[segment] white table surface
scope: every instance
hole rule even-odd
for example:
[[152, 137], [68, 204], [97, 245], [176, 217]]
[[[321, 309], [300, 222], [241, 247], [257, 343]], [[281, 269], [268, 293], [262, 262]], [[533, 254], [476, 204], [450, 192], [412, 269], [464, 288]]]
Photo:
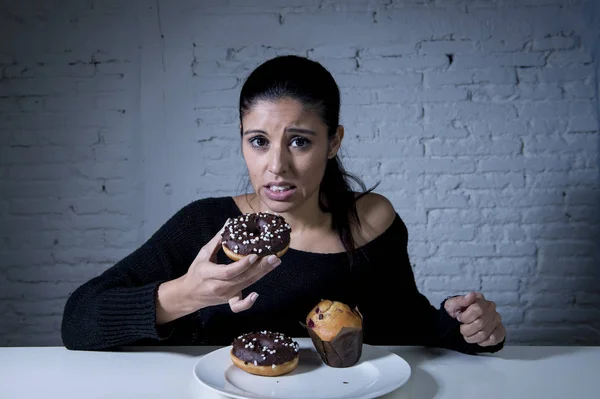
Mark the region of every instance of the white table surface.
[[[59, 398], [63, 399], [78, 398], [197, 398], [210, 399], [223, 397], [206, 388], [194, 378], [193, 368], [201, 356], [219, 347], [136, 348], [107, 352], [70, 351], [61, 347], [0, 347], [0, 398], [6, 399]], [[454, 399], [537, 398], [549, 399], [553, 398], [570, 399], [600, 398], [600, 347], [507, 346], [498, 354], [471, 356], [445, 350], [410, 347], [383, 347], [404, 358], [412, 367], [412, 375], [406, 384], [382, 398], [450, 398]]]

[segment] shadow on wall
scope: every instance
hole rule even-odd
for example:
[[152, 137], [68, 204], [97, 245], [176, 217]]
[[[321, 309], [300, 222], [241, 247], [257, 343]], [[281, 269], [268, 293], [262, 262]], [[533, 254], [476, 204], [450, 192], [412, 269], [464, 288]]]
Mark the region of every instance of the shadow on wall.
[[[600, 27], [600, 2], [588, 2], [589, 12], [586, 12], [590, 19], [589, 26], [595, 27], [597, 28], [590, 31], [595, 33], [595, 37], [592, 37], [589, 41], [592, 45], [591, 50], [592, 58], [594, 63], [595, 79], [595, 107], [597, 115], [598, 126], [600, 130]], [[598, 136], [598, 150], [597, 165], [599, 171], [600, 169], [600, 133]], [[600, 233], [597, 237], [598, 242], [597, 253], [599, 266], [600, 264]], [[598, 275], [600, 278], [600, 266], [597, 270]], [[597, 207], [600, 211], [600, 200], [597, 204]], [[598, 186], [600, 186], [600, 173], [598, 179]]]
[[517, 328], [513, 337], [524, 342], [533, 342], [537, 345], [600, 345], [600, 172], [600, 54], [600, 2], [592, 1], [586, 3], [583, 17], [588, 29], [583, 29], [582, 44], [593, 59], [594, 73], [591, 84], [594, 90], [593, 103], [597, 122], [595, 131], [584, 134], [594, 134], [597, 140], [596, 151], [583, 152], [575, 162], [588, 170], [594, 170], [595, 177], [582, 185], [572, 176], [566, 185], [553, 184], [556, 191], [562, 189], [563, 205], [554, 207], [545, 214], [535, 216], [558, 223], [547, 224], [539, 220], [529, 233], [539, 238], [536, 273], [524, 286], [526, 317], [528, 323], [536, 327]]
[[[599, 130], [600, 128], [600, 28], [600, 2], [595, 1], [591, 5], [594, 9], [589, 14], [593, 16], [591, 26], [595, 27], [596, 36], [591, 43], [593, 43], [592, 56], [594, 61], [595, 79], [595, 89], [596, 111]], [[600, 232], [596, 235], [597, 245], [596, 254], [597, 258], [596, 273], [597, 279], [600, 283]], [[600, 172], [600, 133], [598, 136], [598, 148], [597, 167]], [[596, 206], [600, 214], [600, 201], [598, 201]], [[598, 181], [598, 187], [600, 187], [600, 174], [599, 172]], [[598, 303], [598, 307], [600, 310], [600, 303]]]
[[[595, 93], [593, 100], [597, 123], [595, 132], [597, 139], [596, 160], [596, 183], [588, 190], [573, 190], [574, 194], [567, 191], [565, 213], [579, 205], [576, 204], [589, 204], [590, 216], [587, 226], [582, 224], [572, 228], [572, 240], [578, 242], [589, 242], [590, 247], [586, 250], [582, 247], [581, 258], [581, 263], [577, 262], [566, 265], [574, 268], [574, 275], [582, 277], [580, 283], [573, 286], [573, 302], [575, 314], [570, 322], [576, 324], [583, 321], [587, 321], [588, 326], [582, 326], [582, 330], [575, 329], [566, 344], [577, 344], [581, 342], [588, 344], [600, 344], [600, 227], [600, 176], [598, 172], [600, 168], [600, 116], [600, 28], [600, 2], [596, 1], [586, 2], [584, 17], [589, 28], [585, 30], [586, 34], [582, 39], [582, 44], [590, 54], [593, 60], [594, 72], [592, 85]], [[543, 261], [560, 263], [559, 259], [546, 259]], [[555, 255], [560, 256], [560, 251], [556, 251]], [[591, 294], [581, 294], [582, 290]], [[592, 327], [586, 331], [583, 327]], [[574, 195], [579, 197], [569, 198]], [[564, 251], [570, 251], [566, 247]], [[593, 334], [590, 338], [589, 334]]]
[[[591, 47], [590, 51], [594, 65], [595, 93], [595, 107], [598, 130], [600, 130], [600, 27], [600, 2], [593, 1], [586, 4], [589, 9], [585, 13], [589, 19], [588, 26], [594, 27], [590, 30], [592, 36], [587, 42], [591, 43]], [[600, 132], [598, 138], [596, 165], [599, 172], [597, 176], [598, 178], [596, 189], [596, 201], [595, 206], [599, 215], [600, 213], [600, 199], [598, 193], [600, 190]], [[596, 231], [596, 261], [595, 268], [596, 282], [600, 283], [600, 231]], [[596, 304], [596, 309], [600, 310], [600, 287], [598, 290], [598, 300]], [[600, 320], [598, 320], [596, 328], [600, 329]], [[600, 336], [597, 341], [600, 343]], [[599, 288], [600, 284], [596, 284]]]

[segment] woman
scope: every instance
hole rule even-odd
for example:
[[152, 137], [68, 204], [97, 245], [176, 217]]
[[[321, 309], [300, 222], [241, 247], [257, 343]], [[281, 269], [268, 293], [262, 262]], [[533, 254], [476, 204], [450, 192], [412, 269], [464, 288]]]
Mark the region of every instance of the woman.
[[[322, 299], [338, 300], [359, 308], [364, 318], [364, 343], [392, 345], [420, 345], [444, 347], [466, 353], [495, 352], [503, 347], [505, 331], [494, 305], [477, 292], [446, 299], [438, 311], [417, 289], [407, 252], [408, 234], [404, 223], [386, 198], [369, 190], [356, 178], [362, 190], [359, 194], [351, 190], [349, 176], [342, 167], [337, 156], [345, 131], [339, 124], [340, 99], [338, 86], [331, 75], [318, 63], [296, 56], [282, 56], [265, 62], [250, 74], [241, 91], [239, 106], [242, 151], [254, 192], [235, 197], [207, 198], [195, 201], [182, 208], [139, 248], [103, 273], [78, 288], [65, 305], [62, 328], [63, 343], [68, 349], [97, 350], [123, 345], [179, 345], [198, 344], [227, 345], [239, 334], [259, 330], [274, 330], [296, 337], [308, 335], [301, 323], [314, 305]], [[279, 259], [273, 255], [259, 259], [251, 256], [236, 262], [229, 261], [221, 249], [220, 235], [227, 219], [251, 212], [279, 213], [292, 228], [290, 249]], [[396, 321], [401, 329], [391, 328]]]

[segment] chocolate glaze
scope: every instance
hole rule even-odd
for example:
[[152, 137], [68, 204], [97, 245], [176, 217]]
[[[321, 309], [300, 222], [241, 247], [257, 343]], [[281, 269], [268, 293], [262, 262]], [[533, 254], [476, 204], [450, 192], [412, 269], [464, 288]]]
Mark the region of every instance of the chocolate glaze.
[[261, 331], [241, 335], [233, 340], [232, 347], [232, 354], [244, 362], [252, 363], [258, 366], [268, 366], [279, 365], [293, 360], [298, 354], [299, 344], [288, 337], [280, 333], [267, 331]]
[[235, 253], [245, 255], [255, 254], [259, 256], [265, 256], [276, 253], [284, 249], [289, 245], [291, 228], [282, 216], [265, 213], [254, 213], [252, 214], [245, 214], [235, 218], [230, 218], [226, 223], [222, 237], [222, 241], [224, 245]]

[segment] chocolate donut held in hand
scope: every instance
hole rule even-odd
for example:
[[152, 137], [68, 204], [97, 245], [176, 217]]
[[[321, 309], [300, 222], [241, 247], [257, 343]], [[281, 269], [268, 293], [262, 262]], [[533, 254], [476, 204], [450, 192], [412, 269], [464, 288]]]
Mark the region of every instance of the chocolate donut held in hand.
[[341, 368], [350, 367], [357, 363], [362, 354], [363, 338], [363, 324], [362, 316], [358, 310], [354, 310], [344, 303], [327, 300], [321, 300], [306, 317], [306, 326], [313, 343], [323, 362], [332, 367]]
[[249, 373], [264, 376], [279, 376], [291, 372], [298, 366], [299, 354], [299, 344], [283, 334], [275, 332], [265, 331], [243, 334], [233, 340], [230, 356], [235, 366]]
[[225, 223], [222, 239], [222, 246], [223, 250], [228, 257], [237, 262], [246, 256], [254, 254], [260, 257], [267, 256], [271, 254], [280, 257], [289, 249], [291, 228], [284, 218], [278, 215], [266, 213], [248, 213], [235, 218], [231, 218]]

